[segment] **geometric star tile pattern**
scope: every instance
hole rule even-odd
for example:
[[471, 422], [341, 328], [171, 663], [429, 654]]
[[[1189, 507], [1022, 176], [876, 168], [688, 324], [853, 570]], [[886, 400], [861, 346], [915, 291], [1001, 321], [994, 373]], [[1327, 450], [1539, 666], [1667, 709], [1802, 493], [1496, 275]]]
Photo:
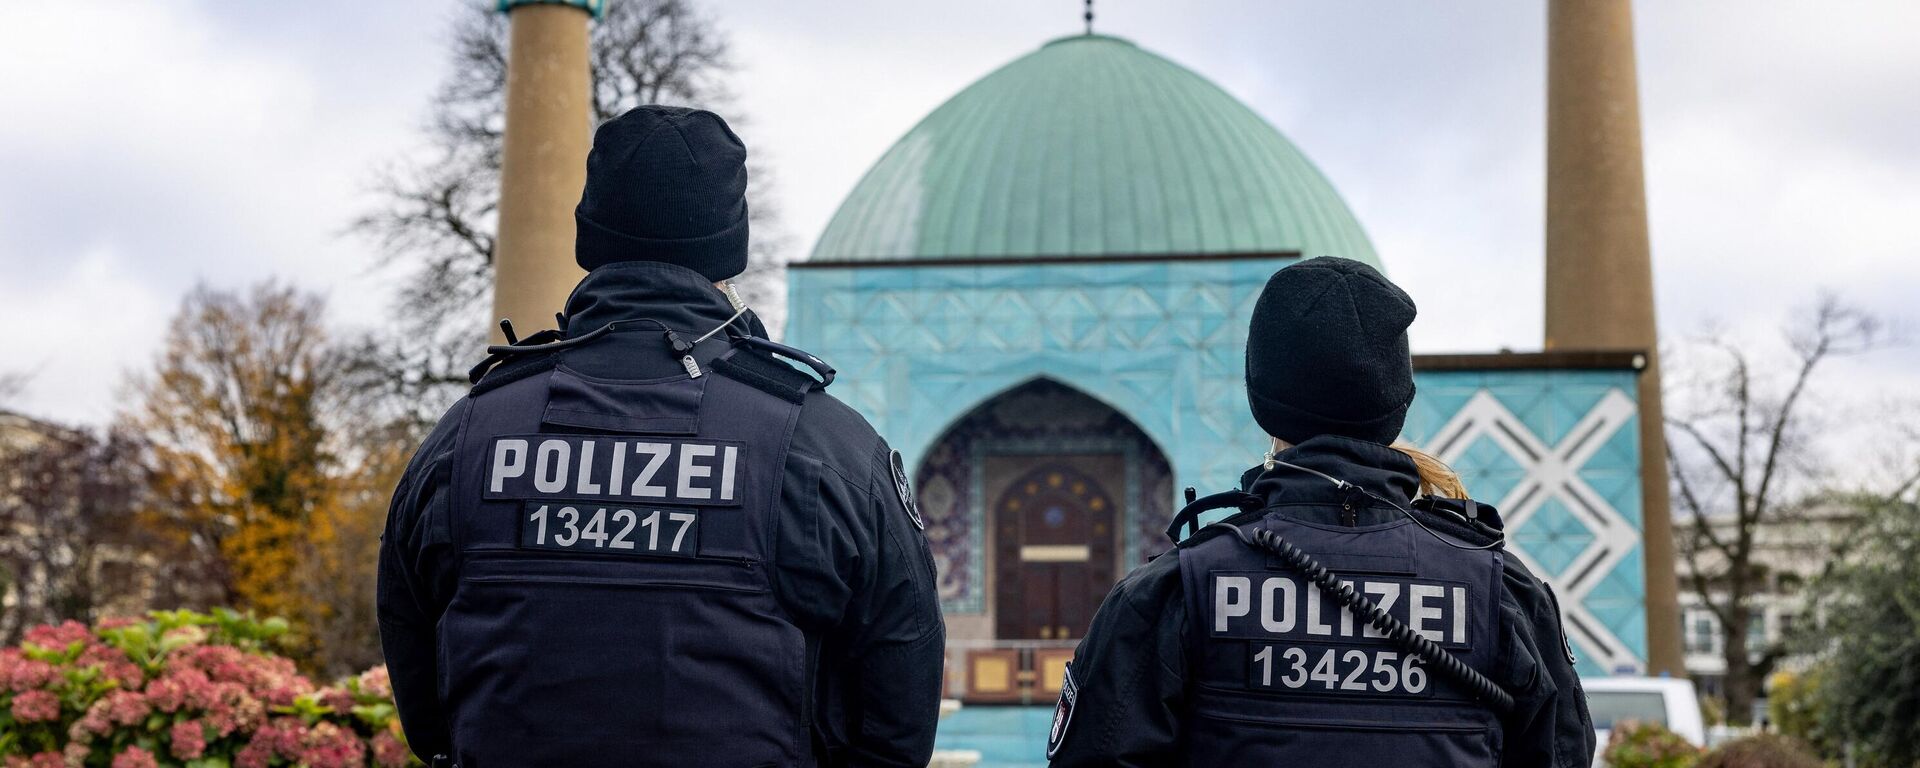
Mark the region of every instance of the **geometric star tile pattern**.
[[1563, 573], [1596, 539], [1594, 533], [1584, 524], [1556, 497], [1548, 497], [1541, 505], [1523, 524], [1515, 527], [1511, 534], [1512, 540], [1550, 573]]
[[[799, 269], [789, 272], [789, 343], [820, 356], [841, 372], [831, 392], [867, 417], [914, 468], [943, 431], [983, 401], [1041, 376], [1080, 390], [1131, 418], [1168, 458], [1176, 488], [1227, 489], [1259, 458], [1265, 439], [1247, 411], [1243, 380], [1247, 321], [1266, 278], [1293, 258], [1223, 260]], [[1511, 551], [1555, 588], [1583, 672], [1642, 666], [1645, 653], [1635, 374], [1631, 371], [1421, 371], [1404, 435], [1460, 470], [1476, 498], [1497, 505], [1511, 535]]]

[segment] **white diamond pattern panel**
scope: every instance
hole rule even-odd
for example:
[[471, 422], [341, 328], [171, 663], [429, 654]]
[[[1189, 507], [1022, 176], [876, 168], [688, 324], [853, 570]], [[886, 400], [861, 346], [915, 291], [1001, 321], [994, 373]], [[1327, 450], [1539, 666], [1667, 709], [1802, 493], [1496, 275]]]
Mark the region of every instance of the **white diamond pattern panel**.
[[1583, 481], [1578, 471], [1618, 431], [1630, 425], [1638, 409], [1622, 390], [1609, 391], [1557, 444], [1546, 444], [1487, 390], [1475, 393], [1425, 445], [1451, 464], [1482, 438], [1490, 440], [1523, 469], [1522, 479], [1500, 500], [1489, 499], [1500, 511], [1509, 535], [1526, 529], [1532, 517], [1552, 499], [1573, 513], [1572, 517], [1592, 534], [1592, 541], [1568, 562], [1551, 567], [1518, 546], [1508, 548], [1534, 572], [1549, 581], [1556, 591], [1574, 645], [1607, 669], [1643, 665], [1632, 649], [1585, 606], [1585, 598], [1617, 564], [1640, 545], [1640, 533], [1635, 525]]

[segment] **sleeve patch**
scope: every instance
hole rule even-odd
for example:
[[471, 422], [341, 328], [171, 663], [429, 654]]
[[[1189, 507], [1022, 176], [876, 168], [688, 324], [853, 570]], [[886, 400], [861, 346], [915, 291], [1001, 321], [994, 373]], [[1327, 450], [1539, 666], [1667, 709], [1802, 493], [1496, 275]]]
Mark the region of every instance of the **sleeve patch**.
[[893, 450], [889, 460], [893, 482], [900, 501], [911, 521], [918, 530], [924, 531], [925, 524], [919, 509], [899, 451]]
[[1054, 710], [1048, 741], [1046, 756], [1050, 760], [1055, 757], [1067, 733], [1078, 698], [1078, 689], [1072, 675], [1070, 662], [1062, 680], [1060, 696]]

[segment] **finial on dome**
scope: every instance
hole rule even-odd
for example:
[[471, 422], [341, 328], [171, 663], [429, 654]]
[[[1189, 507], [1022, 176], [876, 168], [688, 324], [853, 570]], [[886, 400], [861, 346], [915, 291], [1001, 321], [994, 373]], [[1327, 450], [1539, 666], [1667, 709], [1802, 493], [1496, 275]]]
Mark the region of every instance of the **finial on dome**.
[[1094, 17], [1093, 4], [1093, 0], [1085, 0], [1085, 10], [1084, 14], [1085, 24], [1085, 32], [1088, 36], [1093, 34], [1093, 23]]

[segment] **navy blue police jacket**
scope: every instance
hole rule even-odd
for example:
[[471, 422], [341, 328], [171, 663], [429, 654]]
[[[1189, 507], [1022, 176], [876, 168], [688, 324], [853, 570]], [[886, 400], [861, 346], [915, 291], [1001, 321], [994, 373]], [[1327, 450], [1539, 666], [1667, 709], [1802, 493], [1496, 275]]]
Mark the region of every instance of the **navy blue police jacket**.
[[[1454, 681], [1374, 631], [1298, 573], [1219, 526], [1205, 528], [1130, 574], [1106, 597], [1070, 664], [1047, 744], [1053, 768], [1192, 765], [1455, 766], [1587, 766], [1593, 753], [1595, 736], [1552, 590], [1500, 548], [1468, 550], [1442, 544], [1392, 507], [1293, 468], [1249, 471], [1242, 484], [1259, 506], [1225, 519], [1230, 526], [1269, 528], [1317, 559], [1337, 577], [1510, 693], [1516, 706], [1503, 715]], [[1413, 461], [1388, 446], [1322, 435], [1278, 454], [1277, 458], [1339, 478], [1411, 509], [1427, 527], [1462, 546], [1495, 541], [1492, 531], [1411, 504], [1419, 483]], [[1498, 527], [1497, 511], [1481, 505], [1481, 520]]]
[[[931, 557], [898, 457], [860, 416], [824, 392], [820, 380], [722, 332], [691, 349], [698, 376], [669, 348], [664, 328], [690, 342], [735, 314], [723, 294], [691, 269], [637, 261], [600, 267], [585, 277], [568, 300], [562, 336], [574, 338], [614, 323], [614, 331], [565, 349], [506, 357], [449, 410], [416, 453], [394, 495], [380, 553], [378, 618], [402, 725], [416, 755], [447, 755], [460, 766], [925, 766], [932, 750], [945, 644]], [[733, 322], [762, 334], [751, 314]]]

